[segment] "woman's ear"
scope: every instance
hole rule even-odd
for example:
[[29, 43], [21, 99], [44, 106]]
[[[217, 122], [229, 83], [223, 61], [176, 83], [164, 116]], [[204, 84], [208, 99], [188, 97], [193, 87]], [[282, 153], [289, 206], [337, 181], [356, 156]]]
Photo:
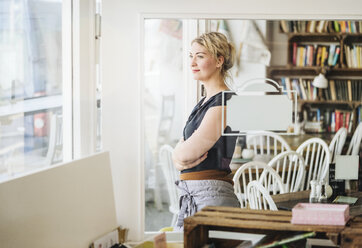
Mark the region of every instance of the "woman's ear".
[[222, 66], [224, 62], [224, 57], [223, 56], [219, 56], [217, 59], [217, 66], [218, 68], [222, 67]]

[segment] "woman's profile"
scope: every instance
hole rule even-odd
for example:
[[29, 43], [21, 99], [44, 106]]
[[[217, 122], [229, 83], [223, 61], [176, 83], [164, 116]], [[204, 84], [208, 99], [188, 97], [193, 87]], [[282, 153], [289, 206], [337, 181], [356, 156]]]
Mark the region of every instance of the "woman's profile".
[[[187, 121], [183, 131], [183, 137], [176, 146], [173, 153], [173, 161], [176, 168], [181, 171], [180, 178], [176, 183], [181, 191], [180, 204], [180, 211], [177, 223], [177, 227], [182, 228], [184, 218], [192, 215], [206, 206], [225, 206], [240, 207], [239, 203], [233, 189], [232, 179], [228, 176], [231, 171], [229, 166], [235, 146], [236, 137], [230, 136], [221, 136], [222, 130], [222, 113], [222, 108], [225, 108], [226, 102], [232, 95], [224, 92], [230, 90], [225, 82], [229, 69], [233, 66], [235, 54], [234, 48], [223, 34], [216, 32], [212, 32], [203, 34], [192, 41], [190, 55], [190, 64], [194, 79], [202, 82], [206, 92], [206, 96], [199, 101], [192, 111]], [[222, 95], [224, 93], [224, 104], [222, 104]]]

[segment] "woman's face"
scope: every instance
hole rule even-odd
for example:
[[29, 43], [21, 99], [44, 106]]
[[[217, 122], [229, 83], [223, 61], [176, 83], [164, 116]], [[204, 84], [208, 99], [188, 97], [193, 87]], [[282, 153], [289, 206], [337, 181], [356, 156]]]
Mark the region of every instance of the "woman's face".
[[199, 80], [203, 82], [205, 82], [213, 78], [216, 78], [220, 76], [220, 68], [222, 64], [218, 61], [208, 52], [206, 48], [196, 42], [194, 42], [191, 47], [190, 56], [190, 63], [193, 76], [195, 80]]

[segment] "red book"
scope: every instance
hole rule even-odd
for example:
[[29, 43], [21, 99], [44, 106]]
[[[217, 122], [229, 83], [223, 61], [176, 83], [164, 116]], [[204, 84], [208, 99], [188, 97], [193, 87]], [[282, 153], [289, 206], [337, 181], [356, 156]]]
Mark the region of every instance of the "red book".
[[342, 128], [342, 115], [341, 117], [342, 113], [338, 110], [336, 110], [335, 113], [335, 132], [337, 132], [338, 131], [341, 126]]
[[294, 66], [296, 66], [297, 56], [297, 43], [295, 42], [293, 42], [293, 58], [292, 56], [293, 61], [292, 62]]

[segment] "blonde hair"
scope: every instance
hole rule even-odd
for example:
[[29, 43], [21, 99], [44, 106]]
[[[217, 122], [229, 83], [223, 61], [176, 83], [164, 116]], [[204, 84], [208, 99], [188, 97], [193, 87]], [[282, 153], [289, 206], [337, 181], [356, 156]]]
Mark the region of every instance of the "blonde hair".
[[225, 35], [221, 33], [217, 32], [208, 32], [210, 33], [205, 33], [194, 39], [191, 43], [192, 44], [195, 42], [201, 45], [207, 49], [212, 55], [217, 60], [221, 55], [224, 59], [221, 69], [221, 74], [224, 80], [228, 77], [230, 77], [228, 70], [233, 67], [235, 58], [235, 49], [233, 45], [229, 43]]

